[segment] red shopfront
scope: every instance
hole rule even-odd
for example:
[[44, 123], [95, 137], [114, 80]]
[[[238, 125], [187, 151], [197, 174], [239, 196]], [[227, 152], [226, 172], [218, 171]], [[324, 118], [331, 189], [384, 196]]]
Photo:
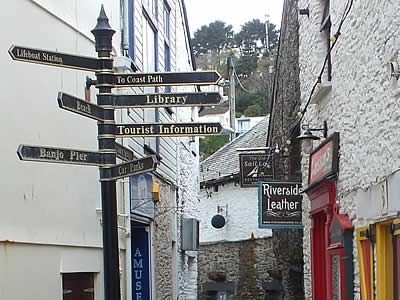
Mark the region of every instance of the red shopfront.
[[310, 201], [311, 206], [309, 214], [311, 221], [311, 260], [313, 300], [330, 300], [343, 299], [347, 300], [352, 299], [353, 272], [351, 270], [353, 265], [352, 258], [352, 235], [353, 227], [347, 215], [339, 214], [339, 207], [336, 201], [336, 184], [338, 168], [339, 133], [335, 133], [322, 143], [310, 154], [309, 165], [308, 187], [305, 191]]

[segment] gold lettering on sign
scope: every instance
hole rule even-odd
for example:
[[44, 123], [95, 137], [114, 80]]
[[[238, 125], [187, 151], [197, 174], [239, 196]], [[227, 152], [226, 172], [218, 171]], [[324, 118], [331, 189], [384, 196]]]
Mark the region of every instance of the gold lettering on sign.
[[146, 103], [149, 104], [185, 104], [187, 100], [188, 97], [185, 95], [179, 96], [181, 95], [166, 95], [156, 94], [154, 95], [146, 95]]
[[44, 148], [40, 148], [40, 158], [58, 160], [64, 160], [64, 158], [65, 156], [63, 151], [61, 150], [52, 150]]
[[85, 103], [81, 101], [78, 101], [77, 99], [76, 106], [78, 111], [80, 111], [90, 114], [91, 112], [90, 105]]
[[70, 153], [70, 160], [73, 161], [87, 161], [88, 154], [83, 152], [75, 151], [71, 150]]
[[148, 126], [143, 125], [136, 127], [127, 127], [123, 125], [118, 125], [117, 127], [119, 136], [120, 135], [131, 135], [150, 134], [154, 134], [154, 130], [152, 125]]

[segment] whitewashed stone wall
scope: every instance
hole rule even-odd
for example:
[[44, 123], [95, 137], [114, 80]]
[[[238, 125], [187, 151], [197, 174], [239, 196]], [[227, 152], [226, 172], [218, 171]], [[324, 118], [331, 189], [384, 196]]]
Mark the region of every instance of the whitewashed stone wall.
[[[347, 18], [343, 23], [337, 43], [332, 52], [332, 91], [317, 104], [310, 105], [303, 121], [314, 127], [320, 127], [325, 119], [328, 123], [329, 133], [340, 132], [340, 161], [337, 191], [337, 200], [341, 207], [340, 212], [348, 214], [355, 228], [373, 221], [388, 218], [394, 211], [384, 215], [380, 214], [370, 218], [361, 219], [356, 209], [357, 193], [372, 188], [399, 168], [400, 160], [398, 149], [400, 145], [400, 132], [399, 128], [400, 112], [400, 82], [390, 78], [386, 65], [392, 60], [398, 60], [400, 45], [400, 5], [398, 1], [353, 1]], [[320, 25], [322, 16], [321, 1], [311, 1], [299, 0], [299, 9], [309, 6], [310, 16], [299, 16], [300, 28], [300, 62], [301, 96], [304, 107], [323, 64], [324, 55], [320, 30]], [[305, 197], [303, 218], [305, 227], [304, 234], [305, 283], [306, 299], [311, 299], [310, 263], [310, 239], [309, 200]], [[332, 36], [336, 32], [348, 1], [331, 1]], [[356, 258], [358, 253], [354, 250], [355, 258], [355, 298], [359, 300], [359, 288]], [[303, 182], [307, 183], [307, 157], [303, 156]]]
[[[258, 188], [241, 188], [238, 183], [230, 182], [219, 186], [216, 193], [211, 186], [209, 189], [201, 189], [199, 207], [199, 213], [201, 221], [200, 228], [200, 243], [206, 243], [224, 241], [237, 241], [250, 239], [253, 233], [255, 238], [271, 237], [273, 232], [269, 229], [262, 229], [258, 228]], [[212, 217], [217, 214], [217, 207], [219, 206], [225, 210], [220, 214], [226, 216], [226, 223], [224, 227], [220, 229], [216, 229], [211, 224]]]

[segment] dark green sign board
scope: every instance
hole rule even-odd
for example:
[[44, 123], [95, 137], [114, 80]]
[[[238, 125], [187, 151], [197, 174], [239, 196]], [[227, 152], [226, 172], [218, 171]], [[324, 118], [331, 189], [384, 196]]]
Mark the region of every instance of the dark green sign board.
[[302, 186], [300, 182], [270, 181], [260, 181], [259, 184], [258, 194], [259, 200], [259, 228], [294, 228], [292, 229], [302, 228]]
[[94, 152], [74, 149], [58, 148], [44, 146], [40, 146], [20, 145], [18, 148], [17, 153], [20, 159], [20, 160], [31, 161], [57, 163], [72, 164], [83, 165], [102, 166], [103, 154], [99, 152]]
[[52, 52], [47, 50], [37, 49], [25, 47], [14, 45], [12, 45], [8, 52], [11, 56], [13, 60], [21, 61], [40, 64], [69, 68], [88, 71], [97, 71], [99, 68], [99, 60], [95, 58], [80, 56], [57, 52]]
[[140, 73], [114, 74], [114, 83], [116, 87], [132, 87], [155, 86], [189, 85], [212, 85], [216, 84], [221, 80], [221, 76], [218, 72], [214, 71], [200, 71], [196, 72], [181, 72], [147, 73]]
[[104, 109], [97, 105], [75, 97], [61, 92], [58, 92], [58, 99], [59, 107], [72, 112], [94, 119], [100, 121], [104, 121]]
[[100, 169], [100, 181], [105, 181], [114, 180], [135, 175], [153, 171], [156, 169], [157, 159], [155, 155], [153, 155], [140, 159], [139, 159], [121, 164], [116, 165], [109, 168], [104, 168]]
[[114, 107], [117, 108], [140, 107], [169, 107], [200, 106], [211, 106], [220, 104], [222, 98], [220, 94], [215, 92], [207, 93], [203, 92], [201, 93], [163, 93], [135, 95], [114, 95]]
[[121, 124], [115, 125], [116, 131], [115, 133], [116, 137], [123, 137], [158, 136], [199, 136], [218, 135], [222, 133], [223, 129], [220, 123], [130, 123], [128, 124]]

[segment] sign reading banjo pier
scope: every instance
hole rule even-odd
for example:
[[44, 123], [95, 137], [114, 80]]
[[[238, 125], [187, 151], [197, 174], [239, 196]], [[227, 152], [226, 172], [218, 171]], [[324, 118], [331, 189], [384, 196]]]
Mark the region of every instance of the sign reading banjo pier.
[[259, 182], [259, 228], [302, 228], [302, 195], [300, 194], [302, 190], [301, 183], [291, 182], [276, 182], [273, 181], [269, 182]]
[[197, 136], [218, 135], [222, 133], [223, 129], [220, 123], [176, 123], [172, 124], [166, 123], [133, 123], [131, 124], [120, 124], [116, 125], [116, 137], [148, 136]]

